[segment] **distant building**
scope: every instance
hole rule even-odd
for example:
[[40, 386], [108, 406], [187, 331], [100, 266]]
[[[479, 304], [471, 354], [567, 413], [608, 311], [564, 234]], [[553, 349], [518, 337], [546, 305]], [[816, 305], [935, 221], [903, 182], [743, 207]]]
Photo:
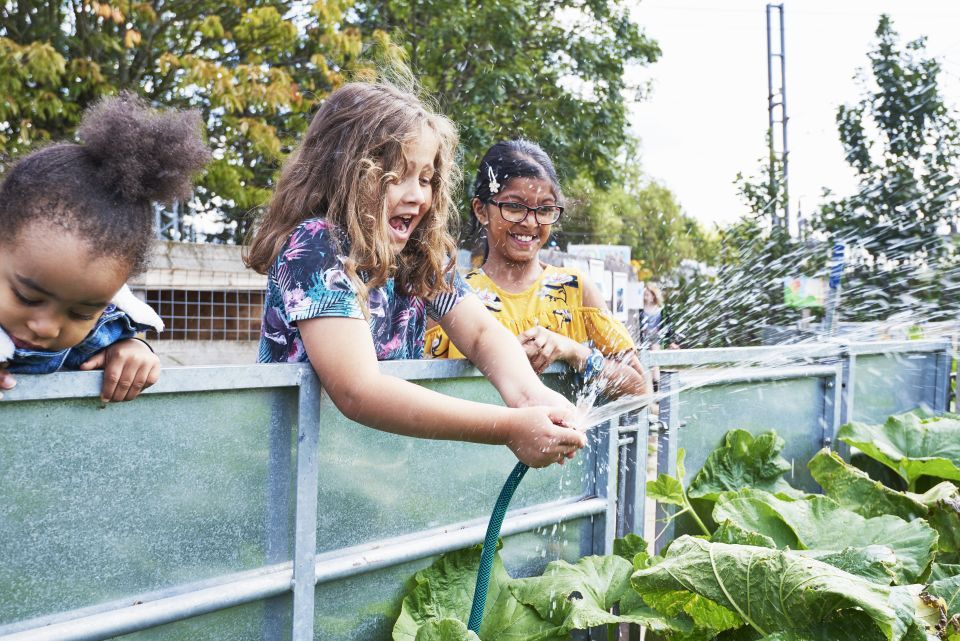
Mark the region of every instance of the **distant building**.
[[147, 337], [165, 365], [247, 364], [256, 362], [261, 319], [267, 278], [245, 267], [241, 259], [241, 247], [233, 245], [202, 244], [155, 240], [147, 272], [129, 282], [131, 289], [156, 310], [167, 326], [162, 334]]

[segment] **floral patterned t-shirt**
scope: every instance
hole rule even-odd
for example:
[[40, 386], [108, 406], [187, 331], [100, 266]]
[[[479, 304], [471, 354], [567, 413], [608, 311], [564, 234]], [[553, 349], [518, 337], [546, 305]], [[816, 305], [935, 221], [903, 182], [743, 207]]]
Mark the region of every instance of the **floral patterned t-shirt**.
[[[344, 271], [343, 262], [348, 249], [345, 242], [340, 243], [340, 253], [330, 235], [337, 233], [337, 228], [323, 218], [313, 218], [303, 222], [295, 229], [268, 272], [268, 284], [259, 349], [259, 362], [302, 362], [308, 360], [297, 324], [301, 320], [322, 317], [364, 318], [355, 289]], [[453, 278], [453, 292], [439, 294], [432, 300], [401, 294], [396, 291], [393, 279], [389, 279], [384, 286], [370, 290], [368, 295], [369, 323], [378, 360], [417, 359], [422, 358], [427, 314], [437, 322], [470, 291], [458, 273]]]

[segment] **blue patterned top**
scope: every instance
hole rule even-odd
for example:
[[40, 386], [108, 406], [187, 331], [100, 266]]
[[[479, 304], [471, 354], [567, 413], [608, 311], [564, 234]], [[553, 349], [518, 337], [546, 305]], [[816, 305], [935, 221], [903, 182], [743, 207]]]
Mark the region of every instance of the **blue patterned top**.
[[[312, 218], [301, 223], [292, 233], [268, 272], [268, 283], [259, 349], [259, 362], [304, 362], [308, 359], [296, 321], [322, 317], [364, 318], [356, 292], [343, 267], [345, 256], [337, 251], [331, 236], [337, 229], [324, 218]], [[470, 291], [458, 273], [453, 276], [453, 292], [440, 294], [431, 301], [398, 293], [392, 278], [384, 286], [370, 290], [368, 296], [369, 324], [378, 360], [417, 359], [422, 357], [427, 315], [438, 321]], [[341, 252], [348, 252], [347, 242], [341, 241]]]

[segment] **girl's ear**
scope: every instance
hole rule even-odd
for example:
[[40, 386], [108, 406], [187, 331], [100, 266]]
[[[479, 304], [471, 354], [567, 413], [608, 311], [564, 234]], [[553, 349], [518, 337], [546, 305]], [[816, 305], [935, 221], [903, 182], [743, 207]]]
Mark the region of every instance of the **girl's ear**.
[[474, 197], [471, 202], [472, 211], [479, 222], [483, 225], [487, 225], [489, 221], [484, 203], [478, 198]]

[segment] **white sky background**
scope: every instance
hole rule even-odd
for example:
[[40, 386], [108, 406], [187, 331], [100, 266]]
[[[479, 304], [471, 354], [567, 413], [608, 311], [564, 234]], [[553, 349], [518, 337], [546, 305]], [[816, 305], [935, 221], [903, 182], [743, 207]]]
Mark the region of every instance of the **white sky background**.
[[[650, 37], [658, 41], [663, 52], [661, 60], [639, 72], [639, 77], [652, 79], [653, 89], [647, 100], [632, 107], [633, 132], [641, 139], [642, 163], [647, 174], [672, 189], [685, 212], [709, 227], [733, 223], [745, 210], [732, 183], [737, 173], [756, 175], [760, 158], [766, 155], [767, 102], [766, 0], [637, 0], [632, 15]], [[960, 2], [949, 0], [784, 0], [784, 8], [791, 215], [795, 220], [798, 206], [810, 214], [820, 202], [823, 186], [845, 196], [855, 188], [851, 170], [845, 162], [834, 119], [838, 104], [856, 102], [860, 92], [853, 78], [858, 67], [866, 67], [880, 13], [889, 13], [902, 43], [927, 35], [927, 53], [941, 59], [940, 92], [953, 108], [960, 106]]]

